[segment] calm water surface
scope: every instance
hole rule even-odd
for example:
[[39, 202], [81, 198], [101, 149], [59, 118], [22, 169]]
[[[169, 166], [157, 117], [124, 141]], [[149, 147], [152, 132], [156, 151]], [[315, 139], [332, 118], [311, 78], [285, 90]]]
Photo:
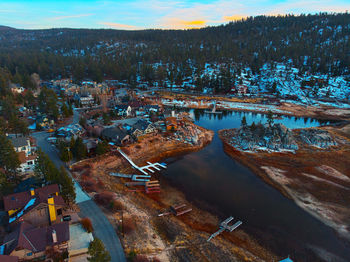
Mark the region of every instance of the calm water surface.
[[[345, 259], [343, 261], [350, 261], [350, 246], [338, 237], [333, 230], [316, 219], [300, 208], [292, 201], [286, 198], [279, 192], [267, 184], [245, 167], [224, 153], [222, 143], [217, 134], [219, 129], [240, 127], [241, 119], [245, 114], [248, 123], [257, 122], [266, 123], [266, 116], [261, 114], [238, 112], [225, 112], [221, 115], [204, 114], [202, 110], [192, 110], [190, 112], [194, 115], [196, 124], [215, 131], [215, 136], [211, 144], [200, 151], [177, 158], [168, 159], [168, 169], [164, 174], [170, 182], [180, 188], [185, 192], [188, 199], [214, 212], [223, 219], [231, 215], [243, 221], [241, 228], [258, 239], [260, 243], [282, 256], [289, 255], [299, 261], [315, 261], [310, 248], [317, 249], [319, 253], [324, 251]], [[290, 128], [312, 127], [326, 124], [313, 119], [289, 117], [284, 116], [281, 120], [276, 118], [275, 122], [282, 123]], [[342, 261], [337, 259], [328, 261]]]

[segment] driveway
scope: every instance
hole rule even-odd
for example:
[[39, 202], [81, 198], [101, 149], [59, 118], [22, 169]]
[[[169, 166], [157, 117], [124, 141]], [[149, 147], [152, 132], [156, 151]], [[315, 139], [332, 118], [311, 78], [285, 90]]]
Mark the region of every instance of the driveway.
[[[112, 262], [122, 262], [126, 261], [125, 255], [120, 241], [115, 231], [115, 230], [102, 211], [88, 195], [83, 191], [78, 183], [74, 180], [76, 191], [76, 202], [80, 209], [79, 215], [82, 217], [89, 217], [92, 222], [94, 230], [94, 235], [100, 239], [101, 239], [109, 253], [110, 253]], [[37, 146], [41, 148], [42, 151], [46, 153], [57, 167], [58, 168], [65, 165], [59, 158], [57, 153], [57, 149], [51, 144], [47, 140], [49, 134], [45, 132], [36, 132], [31, 135], [36, 138], [37, 142]], [[67, 168], [67, 172], [71, 175], [71, 174]], [[78, 120], [77, 116], [75, 119]]]

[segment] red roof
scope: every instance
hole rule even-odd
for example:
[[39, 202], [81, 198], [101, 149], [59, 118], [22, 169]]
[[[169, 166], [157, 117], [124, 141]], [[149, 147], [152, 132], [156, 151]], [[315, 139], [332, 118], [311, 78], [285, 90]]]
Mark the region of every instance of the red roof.
[[[26, 205], [33, 196], [32, 197], [30, 191], [25, 191], [27, 192], [22, 192], [9, 195], [8, 195], [3, 198], [5, 211], [7, 211], [22, 208]], [[35, 197], [40, 199], [40, 202], [47, 201], [47, 197], [54, 195], [59, 192], [59, 188], [57, 184], [53, 184], [44, 187], [35, 189]]]
[[3, 262], [18, 262], [18, 257], [14, 256], [0, 255], [0, 261]]
[[[69, 230], [69, 222], [64, 222], [46, 227], [35, 227], [30, 224], [26, 222], [22, 222], [16, 227], [14, 231], [4, 237], [4, 244], [6, 245], [5, 252], [10, 255], [12, 251], [16, 249], [18, 250], [25, 249], [33, 251], [34, 253], [44, 251], [46, 247], [55, 245], [60, 244], [69, 240], [70, 239]], [[53, 231], [57, 232], [56, 233], [57, 242], [55, 244], [53, 241]]]

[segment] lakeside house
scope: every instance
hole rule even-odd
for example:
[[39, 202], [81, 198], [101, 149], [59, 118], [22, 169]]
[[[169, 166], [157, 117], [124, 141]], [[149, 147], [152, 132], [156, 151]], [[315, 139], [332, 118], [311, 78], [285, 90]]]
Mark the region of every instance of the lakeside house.
[[117, 145], [122, 146], [127, 144], [133, 141], [133, 140], [128, 131], [121, 126], [116, 126], [118, 127], [113, 127], [104, 129], [101, 134], [101, 137]]
[[135, 137], [139, 137], [146, 134], [152, 133], [157, 131], [156, 127], [153, 124], [146, 120], [142, 119], [138, 120], [132, 127], [133, 130], [132, 133]]
[[176, 117], [168, 117], [165, 119], [166, 129], [166, 130], [171, 131], [173, 131], [177, 130], [178, 126], [177, 119]]

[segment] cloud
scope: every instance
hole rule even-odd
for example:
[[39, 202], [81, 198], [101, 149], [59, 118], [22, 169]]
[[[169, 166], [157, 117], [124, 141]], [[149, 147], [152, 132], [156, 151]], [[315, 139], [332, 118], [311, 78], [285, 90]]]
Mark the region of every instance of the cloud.
[[100, 22], [99, 24], [114, 28], [115, 29], [120, 29], [135, 30], [140, 29], [139, 27], [132, 25], [123, 24], [111, 22]]
[[50, 19], [54, 20], [61, 20], [73, 18], [77, 18], [91, 16], [94, 14], [78, 14], [77, 15], [73, 15], [61, 16], [57, 16]]
[[186, 20], [178, 18], [167, 18], [162, 20], [162, 28], [171, 29], [192, 29], [205, 27], [207, 24], [207, 20], [203, 19], [193, 20]]
[[240, 15], [234, 15], [230, 16], [223, 16], [222, 20], [226, 22], [233, 21], [235, 21], [243, 19], [247, 17], [248, 16]]

